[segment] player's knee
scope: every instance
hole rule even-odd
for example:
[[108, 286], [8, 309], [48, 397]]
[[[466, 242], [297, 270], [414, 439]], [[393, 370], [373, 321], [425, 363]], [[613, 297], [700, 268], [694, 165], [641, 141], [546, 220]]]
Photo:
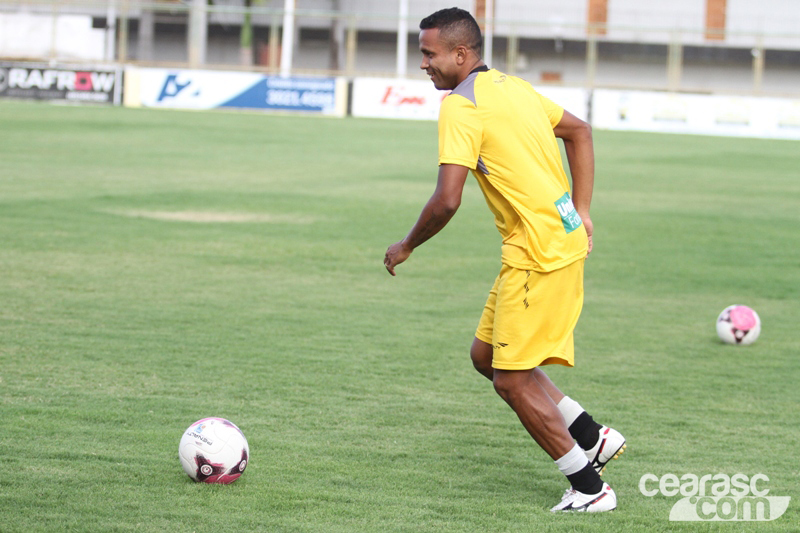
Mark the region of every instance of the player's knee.
[[492, 380], [493, 369], [492, 368], [492, 355], [491, 346], [489, 346], [489, 350], [477, 343], [474, 343], [470, 350], [470, 355], [474, 368], [480, 373]]
[[496, 371], [493, 376], [493, 383], [495, 390], [502, 398], [508, 402], [511, 402], [515, 396], [521, 392], [520, 384], [521, 384], [516, 372]]
[[[487, 363], [481, 353], [480, 353], [473, 348], [470, 351], [470, 357], [474, 367], [480, 372], [484, 367], [485, 369]], [[489, 360], [489, 367], [491, 363]]]

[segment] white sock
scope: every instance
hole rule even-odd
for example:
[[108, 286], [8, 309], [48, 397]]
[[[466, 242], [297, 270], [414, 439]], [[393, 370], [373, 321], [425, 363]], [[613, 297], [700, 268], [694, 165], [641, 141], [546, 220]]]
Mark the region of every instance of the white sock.
[[568, 428], [584, 410], [578, 403], [567, 396], [564, 396], [557, 406], [563, 417]]
[[566, 476], [573, 474], [583, 469], [589, 462], [583, 450], [576, 443], [571, 450], [563, 456], [555, 461], [556, 464], [560, 471]]

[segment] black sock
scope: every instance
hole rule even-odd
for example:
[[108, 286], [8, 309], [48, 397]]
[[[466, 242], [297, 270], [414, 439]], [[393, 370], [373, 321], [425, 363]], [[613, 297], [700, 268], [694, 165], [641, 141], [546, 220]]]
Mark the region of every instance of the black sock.
[[603, 489], [603, 483], [599, 475], [593, 467], [588, 462], [586, 466], [577, 472], [566, 476], [572, 487], [574, 489], [585, 494], [597, 494]]
[[602, 426], [594, 421], [588, 413], [585, 411], [581, 413], [569, 427], [569, 433], [576, 441], [581, 448], [585, 450], [589, 450], [594, 447], [599, 439], [599, 432]]

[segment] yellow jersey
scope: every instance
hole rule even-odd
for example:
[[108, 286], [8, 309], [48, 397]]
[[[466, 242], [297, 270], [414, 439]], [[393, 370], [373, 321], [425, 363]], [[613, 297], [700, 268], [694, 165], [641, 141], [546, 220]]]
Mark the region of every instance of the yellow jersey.
[[439, 164], [455, 164], [468, 167], [477, 179], [502, 237], [502, 262], [514, 268], [546, 272], [564, 267], [587, 256], [588, 238], [580, 217], [575, 210], [570, 195], [570, 184], [563, 167], [560, 150], [553, 129], [563, 117], [563, 109], [534, 90], [530, 84], [519, 78], [479, 66], [442, 101], [438, 123], [439, 145]]

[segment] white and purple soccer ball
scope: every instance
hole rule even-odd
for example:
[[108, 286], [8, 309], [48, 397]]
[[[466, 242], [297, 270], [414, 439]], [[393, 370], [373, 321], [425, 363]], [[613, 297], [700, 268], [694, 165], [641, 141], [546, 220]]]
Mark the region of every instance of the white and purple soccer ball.
[[724, 309], [718, 317], [716, 325], [718, 335], [721, 340], [727, 344], [742, 345], [748, 345], [754, 342], [759, 336], [761, 329], [761, 322], [757, 313], [752, 309], [743, 305], [733, 305]]
[[234, 482], [242, 475], [249, 461], [249, 445], [243, 433], [234, 423], [222, 418], [211, 417], [199, 420], [193, 424], [184, 432], [179, 445], [179, 457], [183, 469], [190, 478], [197, 482], [227, 484]]

